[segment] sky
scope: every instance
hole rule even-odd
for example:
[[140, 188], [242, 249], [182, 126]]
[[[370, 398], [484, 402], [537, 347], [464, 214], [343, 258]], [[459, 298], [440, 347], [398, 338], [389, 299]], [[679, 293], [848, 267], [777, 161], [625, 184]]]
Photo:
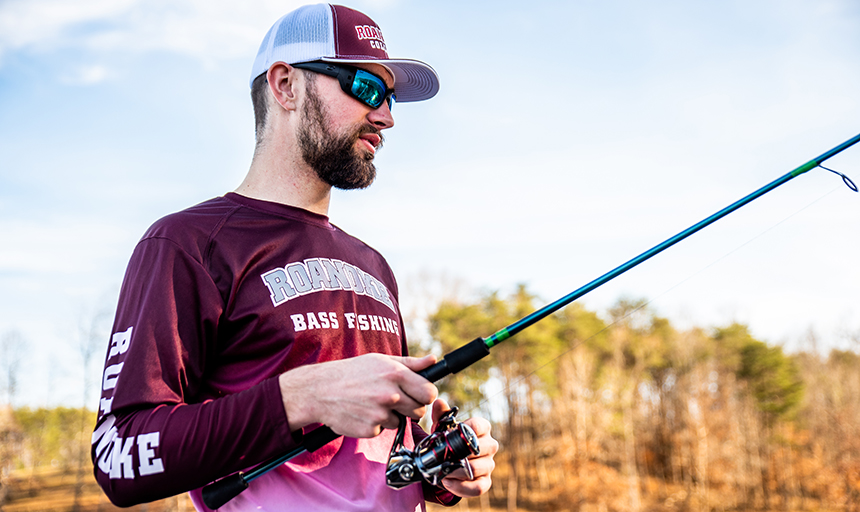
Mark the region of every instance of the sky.
[[[331, 221], [384, 253], [398, 276], [405, 311], [425, 311], [454, 284], [467, 293], [510, 292], [521, 282], [538, 297], [537, 306], [554, 301], [860, 132], [860, 5], [850, 0], [731, 0], [720, 2], [605, 0], [502, 2], [370, 0], [348, 4], [370, 15], [382, 28], [391, 57], [423, 59], [440, 74], [441, 92], [428, 102], [396, 104], [395, 122], [377, 159], [378, 181], [368, 190], [333, 193]], [[273, 22], [300, 3], [291, 1], [159, 0], [0, 0], [0, 337], [14, 332], [27, 342], [15, 403], [36, 406], [76, 405], [97, 400], [82, 384], [98, 382], [104, 350], [100, 348], [85, 371], [80, 345], [92, 330], [107, 341], [110, 317], [129, 256], [144, 230], [159, 217], [235, 189], [246, 173], [255, 144], [248, 74], [261, 39]], [[818, 169], [800, 176], [580, 299], [584, 306], [603, 313], [621, 298], [647, 298], [653, 310], [680, 328], [746, 323], [757, 338], [795, 350], [849, 348], [860, 338], [859, 197], [834, 174]], [[843, 152], [825, 164], [860, 180], [860, 147]]]

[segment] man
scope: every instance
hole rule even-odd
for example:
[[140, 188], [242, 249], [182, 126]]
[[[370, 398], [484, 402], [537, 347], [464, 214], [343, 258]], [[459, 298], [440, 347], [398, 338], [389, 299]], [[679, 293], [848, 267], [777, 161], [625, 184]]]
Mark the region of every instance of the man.
[[189, 491], [197, 509], [204, 510], [199, 488], [216, 479], [280, 455], [297, 446], [301, 435], [323, 423], [344, 436], [312, 453], [306, 453], [258, 479], [221, 510], [421, 510], [425, 498], [447, 504], [488, 491], [497, 444], [485, 419], [469, 419], [479, 438], [480, 454], [471, 458], [474, 479], [461, 469], [442, 480], [443, 487], [411, 485], [397, 491], [385, 485], [384, 469], [400, 413], [412, 419], [407, 435], [407, 447], [426, 434], [415, 423], [431, 402], [434, 423], [447, 408], [434, 386], [414, 372], [433, 364], [434, 357], [408, 358], [395, 278], [384, 259], [374, 250], [330, 224], [327, 217], [331, 188], [364, 188], [375, 179], [374, 156], [382, 144], [382, 131], [393, 126], [392, 103], [429, 99], [439, 88], [434, 70], [422, 62], [389, 59], [380, 28], [366, 15], [344, 7], [324, 4], [300, 8], [279, 20], [266, 35], [251, 72], [252, 96], [256, 118], [257, 144], [249, 172], [236, 191], [161, 219], [150, 228], [134, 251], [123, 284], [103, 377], [103, 389], [92, 449], [96, 478], [114, 503], [125, 506]]

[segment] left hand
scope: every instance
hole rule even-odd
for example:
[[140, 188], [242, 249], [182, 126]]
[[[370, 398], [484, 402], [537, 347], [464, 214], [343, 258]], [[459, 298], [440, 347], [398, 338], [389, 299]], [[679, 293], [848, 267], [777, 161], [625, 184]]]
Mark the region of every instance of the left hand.
[[[485, 493], [491, 488], [491, 474], [495, 467], [494, 456], [498, 452], [499, 444], [490, 434], [491, 425], [486, 419], [474, 417], [463, 422], [474, 430], [477, 437], [480, 451], [478, 455], [473, 455], [468, 458], [473, 470], [474, 478], [469, 480], [465, 470], [461, 468], [447, 475], [442, 481], [442, 486], [455, 495], [463, 497], [474, 497]], [[451, 408], [444, 400], [438, 399], [433, 404], [431, 416], [434, 430], [439, 418]]]

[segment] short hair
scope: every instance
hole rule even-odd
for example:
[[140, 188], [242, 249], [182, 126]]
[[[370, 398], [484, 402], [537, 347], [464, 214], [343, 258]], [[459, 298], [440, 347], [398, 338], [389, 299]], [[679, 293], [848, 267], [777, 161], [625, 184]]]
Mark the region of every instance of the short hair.
[[[268, 102], [268, 88], [267, 73], [262, 73], [254, 79], [251, 89], [251, 97], [255, 118], [255, 131], [256, 143], [260, 145], [265, 130], [269, 105]], [[312, 87], [317, 76], [311, 71], [305, 70], [301, 70], [308, 85]]]
[[260, 145], [267, 120], [268, 104], [268, 99], [267, 90], [268, 82], [266, 73], [262, 73], [253, 81], [251, 89], [251, 98], [253, 106], [255, 118], [255, 131], [256, 143]]

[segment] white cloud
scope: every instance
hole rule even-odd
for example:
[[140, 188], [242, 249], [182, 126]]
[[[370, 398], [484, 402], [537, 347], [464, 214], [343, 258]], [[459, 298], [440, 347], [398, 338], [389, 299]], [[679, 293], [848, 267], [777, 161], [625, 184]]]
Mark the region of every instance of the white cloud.
[[[466, 275], [470, 285], [503, 288], [522, 281], [547, 300], [556, 298], [856, 133], [858, 109], [857, 22], [845, 2], [802, 0], [708, 4], [665, 0], [640, 8], [636, 2], [504, 5], [489, 19], [479, 6], [451, 3], [391, 10], [386, 21], [381, 12], [398, 0], [359, 0], [360, 6], [412, 50], [402, 55], [428, 59], [441, 73], [444, 87], [436, 100], [396, 108], [397, 127], [379, 161], [380, 181], [367, 191], [337, 194], [332, 206], [332, 221], [382, 250], [402, 279], [421, 268], [449, 275]], [[74, 304], [92, 302], [107, 287], [118, 283], [133, 246], [148, 224], [158, 216], [234, 187], [253, 150], [249, 97], [234, 71], [244, 73], [266, 28], [299, 1], [157, 0], [0, 0], [0, 56], [20, 54], [37, 70], [50, 69], [67, 84], [86, 85], [121, 77], [127, 68], [148, 79], [104, 85], [104, 97], [74, 86], [64, 89], [63, 108], [30, 91], [30, 81], [11, 78], [4, 113], [1, 175], [15, 187], [0, 187], [2, 249], [0, 253], [0, 289], [5, 291], [0, 328], [18, 324], [35, 340], [39, 331], [68, 332], [78, 317]], [[856, 289], [860, 276], [851, 264], [858, 254], [856, 194], [845, 191], [838, 178], [823, 171], [808, 174], [583, 299], [588, 307], [602, 309], [623, 294], [655, 298], [654, 307], [693, 326], [744, 320], [770, 341], [804, 331], [812, 323], [826, 335], [837, 325], [857, 331]], [[175, 61], [161, 56], [195, 59], [230, 71], [210, 75], [201, 93], [200, 75], [176, 74]], [[860, 164], [860, 148], [833, 159], [832, 166], [855, 176]], [[840, 190], [764, 236], [759, 235], [836, 186]], [[491, 72], [510, 71], [494, 88], [484, 85]], [[454, 6], [467, 12], [452, 22], [449, 13]], [[436, 26], [452, 32], [436, 38]], [[404, 279], [404, 304], [411, 292]]]
[[107, 68], [101, 65], [90, 65], [78, 67], [71, 72], [61, 77], [61, 82], [70, 85], [92, 85], [100, 83], [106, 80], [109, 76], [109, 72]]
[[60, 0], [12, 0], [0, 4], [0, 52], [32, 46], [38, 46], [55, 44], [68, 29], [86, 23], [102, 21], [116, 18], [129, 10], [129, 8], [139, 0], [66, 1]]
[[136, 0], [67, 1], [59, 0], [11, 0], [0, 4], [0, 57], [9, 52], [28, 49], [44, 52], [67, 48], [83, 48], [98, 52], [144, 52], [156, 50], [167, 50], [208, 60], [244, 56], [255, 50], [265, 31], [278, 17], [304, 2], [297, 0], [278, 2], [270, 0], [252, 3], [217, 0], [150, 1]]

